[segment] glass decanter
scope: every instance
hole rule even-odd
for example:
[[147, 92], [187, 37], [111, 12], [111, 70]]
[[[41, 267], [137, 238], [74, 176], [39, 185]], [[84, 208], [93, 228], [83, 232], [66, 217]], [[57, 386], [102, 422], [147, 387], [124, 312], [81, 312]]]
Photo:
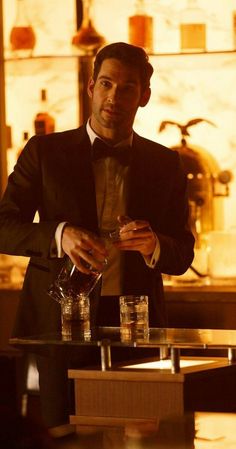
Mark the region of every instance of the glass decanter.
[[32, 26], [29, 21], [27, 14], [26, 6], [24, 0], [17, 0], [17, 5], [16, 16], [15, 21], [11, 29], [10, 36], [11, 51], [13, 52], [15, 56], [20, 57], [28, 57], [32, 56], [32, 53], [36, 43], [36, 39], [35, 32]]
[[107, 261], [104, 262], [103, 269], [100, 271], [92, 268], [89, 268], [88, 263], [84, 265], [90, 269], [90, 273], [88, 274], [79, 271], [68, 256], [66, 256], [65, 261], [62, 268], [57, 277], [50, 287], [48, 291], [49, 296], [53, 299], [60, 303], [66, 298], [70, 297], [75, 298], [81, 295], [88, 296], [94, 288], [97, 283], [102, 275], [106, 265]]
[[[107, 265], [107, 259], [105, 259], [101, 270], [97, 270], [84, 261], [83, 265], [91, 271], [88, 274], [84, 273], [77, 269], [77, 268], [68, 256], [65, 256], [65, 260], [60, 272], [50, 287], [48, 291], [49, 296], [60, 303], [64, 299], [68, 297], [76, 297], [80, 295], [88, 296], [94, 288], [105, 270]], [[119, 216], [115, 229], [105, 232], [101, 231], [102, 238], [104, 242], [115, 242], [120, 240], [120, 232], [123, 227], [133, 220], [128, 216], [124, 215], [125, 216]]]
[[233, 28], [232, 26], [233, 32], [233, 49], [236, 50], [236, 10], [234, 10], [233, 13]]
[[57, 277], [51, 285], [48, 291], [48, 294], [51, 298], [59, 303], [61, 307], [61, 331], [63, 339], [69, 340], [76, 334], [83, 336], [86, 340], [90, 339], [91, 334], [90, 323], [90, 300], [89, 295], [101, 277], [106, 265], [107, 261], [105, 260], [102, 271], [94, 269], [84, 262], [85, 266], [90, 269], [90, 273], [86, 274], [78, 270], [68, 256], [66, 256], [63, 266]]
[[92, 13], [92, 0], [83, 0], [83, 18], [81, 26], [72, 39], [72, 45], [80, 50], [81, 50], [82, 54], [89, 55], [94, 55], [99, 48], [105, 43], [104, 37], [98, 33], [94, 26], [92, 18], [91, 19]]

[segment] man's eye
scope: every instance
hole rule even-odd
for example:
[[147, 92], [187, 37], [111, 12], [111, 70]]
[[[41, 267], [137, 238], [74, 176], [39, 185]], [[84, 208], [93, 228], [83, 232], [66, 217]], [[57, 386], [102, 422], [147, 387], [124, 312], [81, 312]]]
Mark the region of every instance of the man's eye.
[[106, 88], [109, 87], [110, 87], [111, 83], [107, 81], [101, 81], [101, 85]]
[[132, 92], [134, 89], [135, 88], [134, 85], [127, 85], [123, 87], [123, 91], [126, 92]]

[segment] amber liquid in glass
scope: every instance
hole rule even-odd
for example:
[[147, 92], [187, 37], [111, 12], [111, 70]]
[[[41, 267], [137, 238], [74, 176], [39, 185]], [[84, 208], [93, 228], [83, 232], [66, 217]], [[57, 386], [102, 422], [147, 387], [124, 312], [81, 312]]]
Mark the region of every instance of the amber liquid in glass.
[[69, 298], [64, 298], [61, 303], [61, 315], [62, 335], [65, 337], [72, 337], [74, 334], [79, 332], [88, 337], [90, 336], [90, 305], [89, 298], [85, 296]]

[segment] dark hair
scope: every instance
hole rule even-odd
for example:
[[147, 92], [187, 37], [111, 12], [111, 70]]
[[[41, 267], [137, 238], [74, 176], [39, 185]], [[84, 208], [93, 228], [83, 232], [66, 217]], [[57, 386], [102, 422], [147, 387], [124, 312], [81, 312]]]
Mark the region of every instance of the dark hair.
[[102, 48], [97, 54], [94, 63], [93, 77], [94, 81], [96, 81], [103, 62], [106, 59], [114, 58], [122, 62], [126, 65], [132, 66], [137, 68], [139, 72], [142, 88], [144, 91], [150, 84], [150, 79], [153, 73], [153, 68], [149, 61], [148, 55], [146, 53], [142, 48], [129, 44], [122, 42], [116, 42], [108, 45]]

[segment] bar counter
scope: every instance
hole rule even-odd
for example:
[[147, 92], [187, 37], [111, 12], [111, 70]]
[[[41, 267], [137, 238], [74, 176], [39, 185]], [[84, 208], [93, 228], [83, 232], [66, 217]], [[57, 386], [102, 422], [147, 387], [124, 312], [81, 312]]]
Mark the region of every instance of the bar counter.
[[172, 327], [177, 327], [219, 329], [236, 329], [236, 283], [232, 282], [231, 284], [223, 284], [199, 285], [179, 284], [171, 286], [166, 284], [165, 289], [165, 293], [168, 317], [168, 325]]

